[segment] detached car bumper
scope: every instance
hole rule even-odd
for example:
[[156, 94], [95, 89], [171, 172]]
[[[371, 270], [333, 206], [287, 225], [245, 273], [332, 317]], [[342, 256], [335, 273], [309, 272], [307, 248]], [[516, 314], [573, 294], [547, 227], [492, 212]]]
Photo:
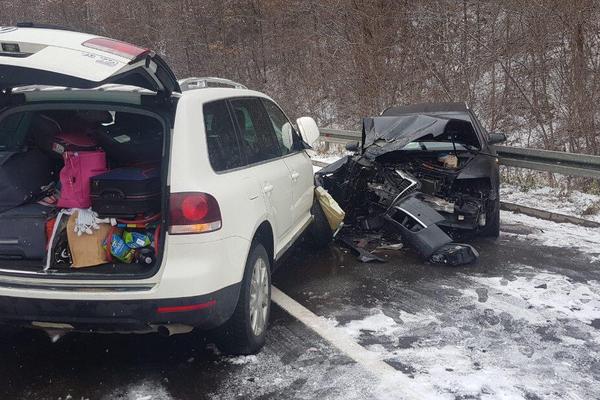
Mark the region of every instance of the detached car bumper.
[[0, 324], [28, 327], [46, 327], [59, 326], [77, 331], [96, 332], [146, 332], [155, 330], [157, 326], [173, 324], [187, 325], [202, 329], [210, 329], [221, 325], [229, 319], [236, 306], [241, 284], [235, 284], [205, 295], [181, 298], [142, 300], [62, 300], [0, 296]]

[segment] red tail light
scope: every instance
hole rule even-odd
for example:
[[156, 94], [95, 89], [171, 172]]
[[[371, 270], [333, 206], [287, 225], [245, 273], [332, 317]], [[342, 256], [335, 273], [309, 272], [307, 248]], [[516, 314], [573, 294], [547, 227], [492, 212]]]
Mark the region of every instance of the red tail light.
[[181, 193], [172, 193], [170, 197], [170, 219], [169, 234], [188, 234], [212, 232], [220, 229], [222, 225], [220, 209], [217, 200], [211, 195], [206, 193], [192, 192], [185, 192]]
[[132, 44], [112, 39], [99, 37], [88, 40], [82, 44], [83, 46], [103, 51], [123, 57], [129, 59], [133, 59], [149, 51], [148, 49], [141, 48]]

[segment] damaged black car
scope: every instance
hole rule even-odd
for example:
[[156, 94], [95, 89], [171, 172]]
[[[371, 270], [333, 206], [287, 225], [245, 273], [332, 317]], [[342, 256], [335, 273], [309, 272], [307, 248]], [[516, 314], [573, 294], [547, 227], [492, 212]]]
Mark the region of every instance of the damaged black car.
[[455, 242], [474, 236], [498, 237], [500, 224], [499, 173], [496, 153], [492, 145], [506, 140], [503, 134], [488, 134], [468, 107], [462, 103], [424, 104], [388, 108], [380, 116], [363, 118], [362, 145], [347, 147], [357, 153], [353, 156], [346, 156], [316, 173], [317, 184], [323, 186], [346, 212], [345, 231], [382, 232], [399, 235], [403, 242], [411, 246], [424, 258], [434, 262], [457, 265], [473, 262], [479, 256], [472, 246]]

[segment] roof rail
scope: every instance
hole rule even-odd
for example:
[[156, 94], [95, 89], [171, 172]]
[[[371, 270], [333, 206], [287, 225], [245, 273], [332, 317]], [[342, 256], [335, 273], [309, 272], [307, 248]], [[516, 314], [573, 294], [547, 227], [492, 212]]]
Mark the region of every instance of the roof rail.
[[247, 89], [247, 87], [241, 84], [228, 79], [212, 77], [190, 77], [178, 81], [182, 91], [192, 90], [205, 88], [216, 87], [220, 87], [240, 89]]

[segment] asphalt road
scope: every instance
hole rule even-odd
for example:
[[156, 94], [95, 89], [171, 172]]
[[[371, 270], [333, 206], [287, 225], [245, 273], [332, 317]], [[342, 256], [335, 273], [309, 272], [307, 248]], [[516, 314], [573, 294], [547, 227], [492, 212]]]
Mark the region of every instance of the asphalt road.
[[[454, 268], [425, 264], [408, 249], [381, 253], [389, 262], [382, 264], [361, 264], [343, 248], [335, 246], [316, 254], [302, 244], [294, 248], [272, 280], [278, 288], [317, 315], [398, 371], [425, 398], [460, 399], [600, 399], [600, 248], [597, 253], [544, 245], [535, 235], [537, 229], [515, 221], [504, 225], [500, 240], [475, 240], [482, 257], [476, 265]], [[53, 344], [42, 331], [0, 332], [0, 399], [130, 399], [134, 400], [249, 399], [345, 399], [402, 398], [403, 385], [384, 381], [275, 305], [265, 348], [258, 356], [225, 358], [199, 334], [163, 338], [155, 336], [69, 334]]]

